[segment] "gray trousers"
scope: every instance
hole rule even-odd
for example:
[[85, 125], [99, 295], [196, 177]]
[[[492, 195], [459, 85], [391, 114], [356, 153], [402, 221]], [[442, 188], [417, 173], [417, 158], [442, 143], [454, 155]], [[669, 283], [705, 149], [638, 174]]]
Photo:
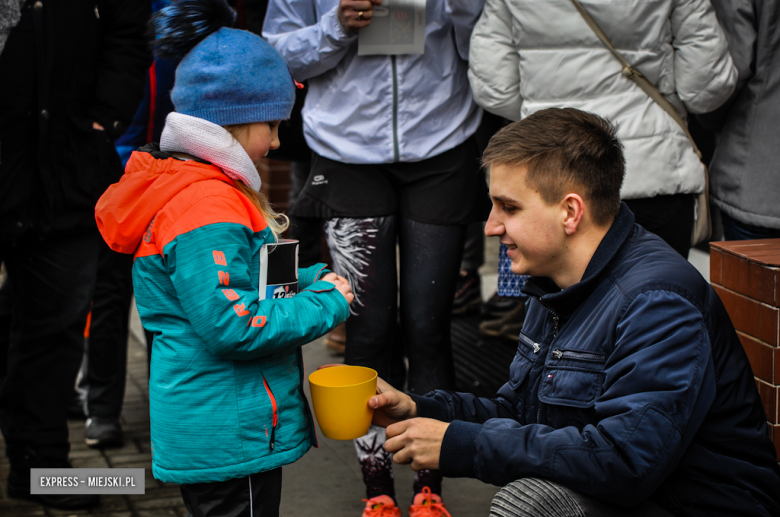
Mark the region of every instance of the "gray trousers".
[[490, 511], [490, 517], [622, 517], [628, 515], [632, 517], [672, 517], [672, 514], [652, 502], [647, 501], [638, 507], [630, 509], [616, 507], [543, 479], [525, 478], [511, 483], [500, 490], [493, 499]]

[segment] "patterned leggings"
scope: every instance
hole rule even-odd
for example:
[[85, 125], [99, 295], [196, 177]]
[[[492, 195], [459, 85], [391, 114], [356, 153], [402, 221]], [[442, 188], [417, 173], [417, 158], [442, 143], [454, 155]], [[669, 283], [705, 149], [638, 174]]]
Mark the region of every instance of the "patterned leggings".
[[[347, 336], [345, 363], [374, 368], [382, 378], [399, 388], [403, 387], [405, 378], [409, 392], [424, 394], [434, 389], [453, 389], [455, 380], [450, 337], [451, 310], [463, 247], [465, 226], [425, 224], [402, 217], [387, 216], [374, 218], [335, 218], [324, 223], [335, 272], [347, 278], [355, 296], [346, 325]], [[369, 498], [384, 494], [394, 496], [391, 455], [384, 450], [384, 429], [372, 428], [368, 435], [355, 441]], [[438, 472], [427, 471], [417, 474], [416, 492], [427, 486], [435, 493], [440, 493], [441, 478]], [[408, 358], [408, 374], [404, 363], [404, 357]]]

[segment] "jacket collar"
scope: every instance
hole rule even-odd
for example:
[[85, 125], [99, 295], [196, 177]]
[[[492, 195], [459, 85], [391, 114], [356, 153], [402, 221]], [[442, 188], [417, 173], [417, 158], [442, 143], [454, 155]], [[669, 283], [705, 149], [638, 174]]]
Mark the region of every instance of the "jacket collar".
[[538, 298], [545, 306], [554, 311], [561, 317], [566, 318], [594, 291], [601, 281], [606, 268], [613, 260], [634, 231], [634, 216], [625, 203], [621, 203], [619, 214], [597, 248], [586, 269], [580, 282], [562, 290], [548, 277], [531, 277], [527, 279], [521, 291], [525, 294]]

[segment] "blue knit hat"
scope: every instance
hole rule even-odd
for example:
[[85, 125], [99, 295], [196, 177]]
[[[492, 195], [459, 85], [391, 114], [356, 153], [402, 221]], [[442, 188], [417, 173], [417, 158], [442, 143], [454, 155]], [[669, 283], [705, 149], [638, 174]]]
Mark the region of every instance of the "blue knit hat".
[[176, 112], [204, 119], [221, 126], [289, 119], [295, 99], [294, 81], [283, 57], [271, 46], [254, 33], [226, 27], [233, 23], [234, 13], [224, 0], [180, 0], [156, 14], [153, 21], [156, 34], [155, 52], [158, 57], [174, 59], [184, 56], [177, 68], [174, 86], [170, 93]]

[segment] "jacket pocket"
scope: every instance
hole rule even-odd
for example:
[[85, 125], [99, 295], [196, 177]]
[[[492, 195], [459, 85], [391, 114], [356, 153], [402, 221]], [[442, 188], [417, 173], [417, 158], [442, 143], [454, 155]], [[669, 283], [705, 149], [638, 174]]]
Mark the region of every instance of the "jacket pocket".
[[521, 332], [519, 336], [519, 339], [517, 352], [510, 366], [509, 386], [512, 390], [516, 390], [523, 382], [526, 378], [533, 364], [540, 359], [541, 344], [536, 342]]
[[275, 445], [275, 431], [277, 427], [278, 421], [278, 408], [276, 399], [264, 375], [263, 376], [263, 383], [272, 406], [273, 415], [272, 420], [272, 427], [271, 432], [269, 438], [269, 445], [272, 452]]
[[556, 349], [549, 355], [542, 377], [539, 393], [539, 400], [547, 404], [567, 406], [577, 408], [590, 408], [594, 406], [596, 398], [601, 394], [605, 377], [604, 368], [606, 361], [606, 356], [599, 353], [575, 350]]

